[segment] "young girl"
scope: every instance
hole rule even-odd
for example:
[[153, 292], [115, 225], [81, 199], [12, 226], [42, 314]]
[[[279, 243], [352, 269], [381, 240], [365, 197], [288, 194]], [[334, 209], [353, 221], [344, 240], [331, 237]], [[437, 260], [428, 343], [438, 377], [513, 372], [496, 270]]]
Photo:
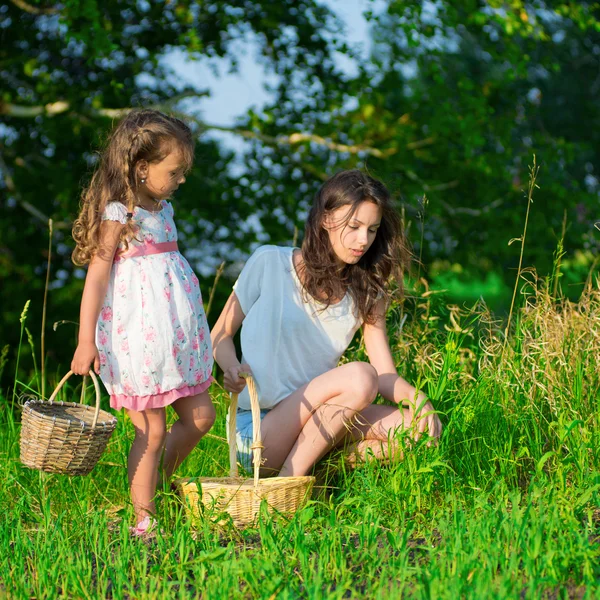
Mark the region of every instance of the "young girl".
[[[249, 469], [251, 462], [251, 420], [249, 397], [241, 373], [251, 371], [259, 389], [265, 475], [298, 476], [307, 474], [317, 461], [345, 438], [360, 457], [368, 451], [379, 458], [394, 455], [394, 433], [415, 424], [417, 434], [427, 431], [432, 438], [441, 435], [441, 424], [428, 398], [397, 375], [388, 342], [385, 318], [388, 280], [393, 273], [401, 286], [401, 273], [409, 258], [397, 214], [385, 185], [357, 170], [340, 172], [325, 183], [316, 196], [307, 221], [302, 249], [266, 245], [256, 250], [243, 269], [212, 332], [215, 359], [224, 372], [224, 387], [232, 392], [240, 392], [237, 422], [238, 458]], [[336, 366], [360, 326], [371, 364], [358, 362]], [[233, 337], [241, 325], [242, 365], [237, 358]], [[385, 398], [397, 404], [399, 408], [372, 404], [378, 392]]]
[[[214, 423], [215, 412], [208, 393], [212, 369], [211, 345], [197, 277], [178, 250], [172, 205], [167, 200], [185, 180], [184, 174], [192, 165], [194, 146], [191, 131], [181, 120], [150, 110], [133, 111], [120, 122], [112, 134], [89, 186], [83, 193], [81, 212], [74, 225], [73, 236], [76, 242], [73, 260], [77, 265], [89, 264], [81, 305], [79, 342], [70, 367], [77, 374], [87, 374], [92, 363], [108, 390], [112, 409], [125, 408], [135, 428], [135, 438], [128, 457], [129, 483], [137, 527], [131, 529], [134, 535], [142, 535], [154, 525], [155, 497], [161, 457], [164, 478], [169, 477]], [[165, 415], [166, 405], [172, 405], [179, 418], [167, 434]]]

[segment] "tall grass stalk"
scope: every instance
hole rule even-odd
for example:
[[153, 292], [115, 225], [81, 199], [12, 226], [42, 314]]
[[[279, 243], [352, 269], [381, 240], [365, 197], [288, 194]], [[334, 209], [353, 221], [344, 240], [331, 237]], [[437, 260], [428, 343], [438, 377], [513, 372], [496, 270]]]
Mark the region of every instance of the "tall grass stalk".
[[219, 266], [216, 272], [215, 277], [211, 290], [210, 288], [209, 299], [205, 313], [207, 318], [211, 310], [215, 292], [217, 287], [218, 282], [224, 270], [226, 262], [224, 260]]
[[33, 381], [37, 384], [37, 388], [36, 392], [39, 396], [40, 390], [40, 383], [39, 378], [40, 374], [38, 369], [36, 357], [34, 340], [32, 335], [29, 329], [25, 326], [25, 331], [28, 341], [29, 346], [31, 351], [33, 367], [34, 374]]
[[559, 288], [559, 282], [561, 275], [561, 269], [562, 259], [565, 255], [564, 242], [566, 232], [567, 216], [566, 208], [563, 215], [561, 235], [557, 245], [557, 248], [555, 252], [555, 257], [553, 263], [553, 269], [552, 276], [553, 286], [552, 295], [554, 299], [557, 299]]
[[421, 278], [421, 271], [423, 251], [425, 219], [426, 207], [428, 203], [428, 199], [426, 195], [423, 195], [420, 202], [421, 207], [421, 211], [419, 215], [421, 223], [420, 240], [419, 254], [418, 265], [418, 270], [416, 282], [418, 286]]
[[45, 385], [46, 381], [45, 372], [45, 343], [46, 321], [47, 298], [49, 286], [51, 266], [52, 243], [53, 233], [53, 220], [49, 218], [48, 223], [49, 237], [47, 266], [42, 313], [41, 336], [41, 397], [45, 399]]
[[518, 268], [508, 317], [505, 332], [503, 349], [505, 348], [508, 341], [508, 335], [511, 323], [516, 297], [520, 282], [522, 271], [522, 266], [525, 243], [531, 204], [533, 201], [533, 192], [535, 188], [539, 188], [536, 183], [537, 175], [538, 177], [539, 168], [536, 163], [536, 156], [533, 154], [533, 165], [530, 167], [529, 182], [527, 197], [527, 207], [523, 232], [521, 238], [514, 238], [509, 241], [509, 245], [516, 241], [520, 241], [521, 245]]
[[5, 367], [8, 362], [8, 354], [10, 347], [7, 343], [2, 349], [0, 352], [0, 379], [2, 375]]
[[12, 394], [13, 403], [16, 402], [17, 396], [17, 386], [18, 370], [20, 361], [21, 351], [23, 336], [25, 329], [25, 323], [30, 303], [30, 300], [27, 300], [25, 304], [22, 312], [20, 316], [20, 332], [19, 343], [17, 349], [17, 356], [15, 368], [15, 373], [13, 383], [13, 396]]

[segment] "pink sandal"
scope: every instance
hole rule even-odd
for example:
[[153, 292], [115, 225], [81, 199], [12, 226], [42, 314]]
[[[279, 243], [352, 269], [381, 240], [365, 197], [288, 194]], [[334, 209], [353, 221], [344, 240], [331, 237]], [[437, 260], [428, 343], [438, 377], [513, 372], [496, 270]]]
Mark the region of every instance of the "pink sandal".
[[134, 537], [143, 537], [155, 530], [157, 525], [157, 520], [147, 515], [134, 527], [130, 527], [130, 534]]

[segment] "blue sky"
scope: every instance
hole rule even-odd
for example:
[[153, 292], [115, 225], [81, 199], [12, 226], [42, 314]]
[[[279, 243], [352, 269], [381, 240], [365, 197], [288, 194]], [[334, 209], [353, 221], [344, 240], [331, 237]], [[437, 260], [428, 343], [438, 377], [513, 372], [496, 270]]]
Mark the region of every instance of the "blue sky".
[[[190, 84], [199, 90], [210, 89], [211, 96], [185, 102], [185, 112], [192, 112], [208, 123], [221, 126], [233, 126], [238, 116], [242, 115], [251, 107], [259, 110], [269, 98], [264, 86], [270, 76], [265, 73], [263, 68], [255, 59], [256, 51], [251, 40], [236, 42], [234, 50], [239, 59], [239, 68], [237, 73], [229, 73], [229, 62], [225, 60], [211, 61], [204, 59], [194, 62], [187, 60], [184, 53], [172, 52], [165, 59], [182, 81]], [[364, 10], [381, 10], [386, 0], [321, 0], [324, 4], [330, 7], [345, 23], [348, 42], [361, 49], [361, 54], [366, 57], [370, 52], [369, 26], [363, 15]], [[212, 276], [219, 263], [218, 256], [227, 255], [231, 259], [240, 261], [238, 268], [244, 262], [247, 253], [241, 252], [223, 241], [214, 245], [207, 242], [195, 251], [188, 251], [187, 258], [192, 260], [197, 271], [205, 276]], [[205, 134], [219, 140], [222, 144], [238, 153], [238, 160], [231, 167], [233, 173], [243, 172], [244, 167], [240, 152], [246, 142], [238, 135], [213, 130]], [[261, 237], [262, 227], [258, 219], [254, 216], [238, 226], [254, 229], [259, 239], [265, 242]], [[340, 68], [352, 72], [353, 64], [348, 58], [341, 56]]]
[[[209, 61], [190, 62], [185, 59], [184, 55], [176, 52], [169, 55], [167, 61], [175, 70], [179, 77], [200, 89], [210, 89], [212, 95], [195, 102], [194, 110], [199, 109], [202, 119], [209, 123], [224, 126], [233, 125], [236, 118], [252, 107], [259, 109], [269, 99], [264, 87], [269, 78], [254, 58], [255, 51], [251, 41], [236, 46], [236, 52], [240, 58], [239, 72], [235, 73], [228, 73], [229, 66], [227, 61], [207, 62]], [[363, 16], [363, 11], [382, 5], [382, 0], [375, 2], [368, 0], [323, 0], [346, 24], [348, 41], [354, 45], [358, 44], [365, 56], [369, 53], [370, 47], [368, 24]], [[213, 132], [209, 135], [215, 136], [230, 148], [239, 150], [243, 143], [239, 137], [232, 134]], [[352, 64], [341, 64], [344, 69], [352, 69]], [[212, 69], [218, 69], [217, 75]]]

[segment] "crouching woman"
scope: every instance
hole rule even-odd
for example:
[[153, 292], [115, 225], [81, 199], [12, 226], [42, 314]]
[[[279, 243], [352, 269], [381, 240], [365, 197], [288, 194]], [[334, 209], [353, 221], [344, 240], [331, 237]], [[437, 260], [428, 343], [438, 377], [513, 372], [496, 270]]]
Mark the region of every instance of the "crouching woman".
[[[385, 185], [356, 169], [334, 175], [318, 190], [306, 223], [302, 248], [264, 246], [257, 249], [245, 265], [211, 334], [215, 359], [224, 372], [224, 386], [228, 391], [240, 393], [237, 420], [238, 459], [247, 468], [251, 467], [252, 430], [249, 394], [240, 373], [251, 372], [257, 384], [261, 410], [261, 432], [264, 445], [262, 475], [298, 476], [308, 474], [315, 463], [343, 441], [353, 449], [353, 456], [387, 458], [397, 453], [397, 432], [414, 426], [415, 435], [424, 432], [435, 438], [441, 434], [441, 423], [430, 401], [397, 374], [388, 342], [385, 317], [391, 276], [401, 290], [403, 269], [408, 265], [409, 255], [401, 225]], [[339, 360], [361, 326], [369, 362], [352, 362], [338, 366]], [[238, 360], [233, 339], [240, 326], [242, 359]], [[378, 393], [397, 406], [372, 404]]]

